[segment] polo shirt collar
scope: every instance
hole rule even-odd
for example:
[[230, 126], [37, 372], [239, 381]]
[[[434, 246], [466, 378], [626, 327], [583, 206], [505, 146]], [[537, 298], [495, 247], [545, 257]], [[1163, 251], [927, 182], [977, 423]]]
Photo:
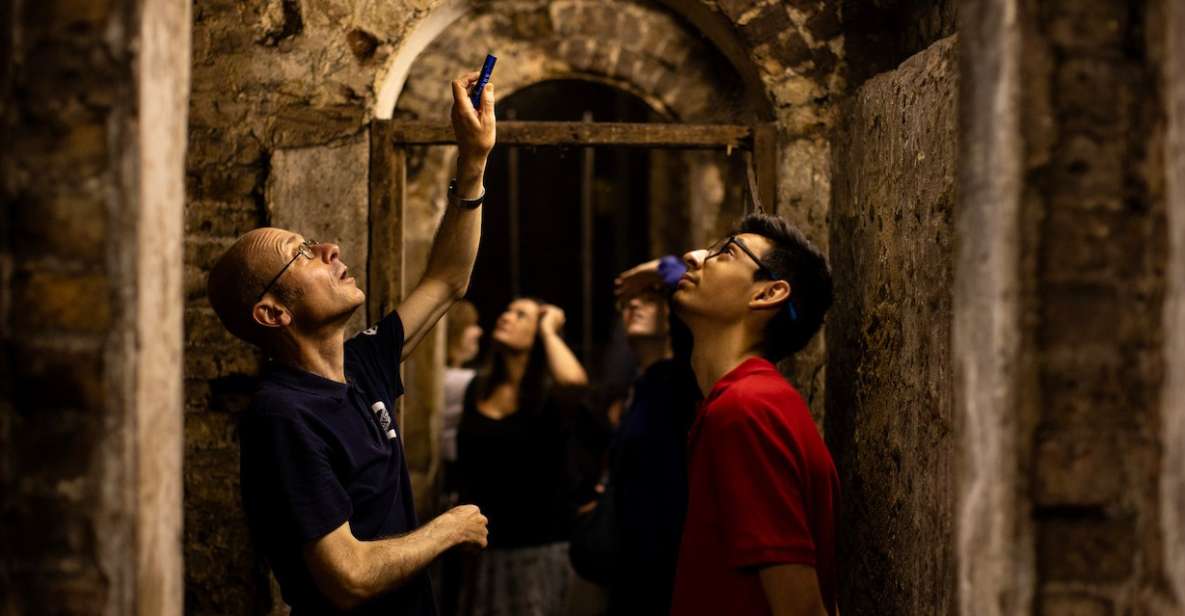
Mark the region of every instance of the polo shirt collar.
[[705, 405], [712, 401], [737, 382], [752, 375], [773, 373], [778, 374], [775, 366], [765, 358], [756, 355], [744, 361], [722, 377], [714, 384], [704, 401]]
[[345, 383], [340, 383], [306, 371], [277, 362], [271, 361], [267, 366], [264, 377], [266, 380], [274, 382], [286, 387], [307, 393], [332, 398], [343, 402], [346, 398], [349, 385]]

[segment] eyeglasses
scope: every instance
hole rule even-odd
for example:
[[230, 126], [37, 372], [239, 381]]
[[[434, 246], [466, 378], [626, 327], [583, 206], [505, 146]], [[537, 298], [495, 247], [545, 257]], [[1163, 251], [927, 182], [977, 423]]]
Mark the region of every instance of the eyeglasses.
[[315, 258], [315, 254], [312, 248], [319, 243], [312, 239], [307, 239], [298, 246], [297, 253], [272, 279], [264, 288], [257, 298], [257, 302], [261, 300], [266, 294], [276, 283], [285, 272], [299, 257], [303, 256], [311, 260]]
[[[732, 235], [719, 241], [708, 248], [708, 254], [705, 258], [705, 261], [717, 257], [722, 254], [728, 249], [729, 245], [735, 245], [750, 258], [751, 258], [758, 268], [757, 272], [769, 280], [780, 280], [781, 278], [775, 275], [769, 268], [765, 266], [753, 251], [736, 235]], [[791, 320], [796, 321], [798, 317], [797, 311], [793, 303], [793, 298], [790, 298], [786, 303], [788, 313]]]
[[708, 248], [708, 254], [705, 258], [705, 261], [719, 256], [725, 252], [730, 245], [735, 245], [751, 258], [758, 267], [758, 272], [771, 280], [778, 280], [779, 278], [761, 262], [760, 258], [737, 236], [733, 235], [717, 242], [718, 246], [714, 244]]

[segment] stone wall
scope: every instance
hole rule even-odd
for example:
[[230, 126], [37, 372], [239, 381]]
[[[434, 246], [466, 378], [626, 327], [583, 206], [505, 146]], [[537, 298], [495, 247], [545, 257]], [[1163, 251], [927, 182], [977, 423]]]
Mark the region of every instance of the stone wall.
[[180, 614], [181, 604], [181, 315], [180, 304], [182, 187], [189, 57], [189, 4], [164, 0], [119, 0], [100, 3], [56, 3], [0, 2], [0, 156], [3, 233], [0, 242], [0, 389], [0, 612], [7, 614]]
[[954, 348], [963, 458], [959, 492], [959, 576], [962, 613], [1011, 614], [1032, 609], [1042, 614], [1181, 613], [1180, 599], [1171, 597], [1164, 554], [1161, 483], [1161, 399], [1166, 369], [1163, 326], [1168, 236], [1166, 232], [1163, 74], [1166, 2], [1019, 2], [1011, 7], [968, 0], [960, 6], [963, 42], [984, 52], [963, 57], [964, 92], [961, 111], [960, 248], [956, 264]]
[[835, 176], [831, 214], [831, 255], [837, 300], [828, 320], [826, 438], [840, 473], [843, 497], [840, 542], [842, 612], [859, 614], [944, 615], [955, 612], [953, 528], [955, 445], [950, 344], [953, 241], [952, 217], [955, 204], [958, 71], [956, 37], [946, 37], [893, 69], [869, 79], [846, 100], [833, 147]]
[[1041, 305], [1034, 307], [1034, 342], [1041, 403], [1035, 435], [1033, 494], [1037, 538], [1038, 608], [1053, 614], [1088, 608], [1122, 612], [1154, 609], [1163, 572], [1156, 480], [1159, 464], [1159, 398], [1165, 369], [1161, 347], [1166, 255], [1163, 149], [1164, 113], [1160, 76], [1163, 48], [1161, 2], [1114, 3], [1105, 2], [1053, 3], [1035, 16], [1033, 27], [1042, 48], [1033, 48], [1029, 70], [1037, 116], [1044, 119], [1030, 143], [1028, 173], [1034, 178], [1031, 204], [1043, 213], [1035, 229], [1036, 290]]

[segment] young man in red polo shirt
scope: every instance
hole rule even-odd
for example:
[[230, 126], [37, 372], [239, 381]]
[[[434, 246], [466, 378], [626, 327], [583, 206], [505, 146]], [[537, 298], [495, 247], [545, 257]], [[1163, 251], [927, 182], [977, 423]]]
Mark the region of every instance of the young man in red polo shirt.
[[706, 249], [689, 252], [683, 257], [688, 269], [678, 282], [672, 300], [675, 311], [693, 333], [692, 368], [705, 398], [689, 434], [689, 506], [679, 553], [672, 610], [673, 615], [837, 615], [835, 536], [839, 495], [838, 478], [833, 462], [801, 396], [780, 374], [773, 363], [802, 349], [820, 328], [832, 300], [832, 281], [826, 259], [799, 231], [777, 216], [754, 214], [744, 218], [735, 233]]

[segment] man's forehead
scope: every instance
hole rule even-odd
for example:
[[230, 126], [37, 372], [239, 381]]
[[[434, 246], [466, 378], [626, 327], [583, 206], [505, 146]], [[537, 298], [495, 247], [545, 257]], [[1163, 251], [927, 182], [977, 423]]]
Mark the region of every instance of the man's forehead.
[[771, 245], [770, 241], [763, 236], [752, 233], [738, 233], [738, 234], [726, 236], [715, 241], [709, 244], [709, 248], [717, 248], [721, 246], [730, 238], [738, 238], [744, 245], [760, 255], [764, 253]]
[[763, 236], [751, 233], [742, 233], [736, 235], [746, 246], [758, 254], [763, 255], [771, 246], [771, 242]]

